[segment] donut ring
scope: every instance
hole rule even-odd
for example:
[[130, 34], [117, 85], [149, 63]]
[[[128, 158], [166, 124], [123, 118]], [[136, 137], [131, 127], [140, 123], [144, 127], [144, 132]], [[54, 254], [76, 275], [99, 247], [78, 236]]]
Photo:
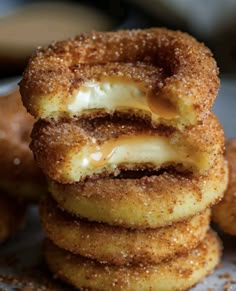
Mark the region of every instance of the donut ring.
[[[170, 119], [160, 116], [160, 121], [166, 124], [179, 127], [196, 124], [211, 108], [219, 87], [218, 70], [210, 50], [187, 34], [162, 28], [152, 28], [154, 29], [110, 32], [95, 32], [80, 35], [71, 40], [57, 42], [45, 48], [41, 48], [32, 56], [24, 73], [23, 79], [20, 84], [20, 90], [23, 98], [23, 102], [29, 112], [37, 118], [54, 118], [60, 116], [71, 116], [83, 114], [88, 112], [70, 112], [68, 105], [73, 101], [78, 89], [88, 81], [100, 81], [103, 77], [118, 76], [122, 81], [130, 76], [130, 69], [121, 67], [131, 63], [134, 73], [129, 80], [136, 79], [133, 75], [139, 76], [140, 65], [160, 68], [164, 73], [165, 78], [145, 87], [146, 93], [155, 95], [154, 102], [161, 100], [171, 106], [176, 107], [177, 115]], [[147, 79], [146, 69], [143, 69], [144, 79], [144, 86]], [[111, 63], [119, 63], [114, 65], [117, 69], [110, 68]], [[137, 66], [138, 73], [134, 72]]]
[[214, 268], [218, 265], [221, 254], [221, 245], [219, 240], [213, 232], [209, 232], [202, 243], [196, 248], [191, 251], [187, 254], [172, 258], [173, 259], [156, 265], [140, 266], [126, 266], [120, 267], [112, 265], [101, 264], [78, 255], [74, 255], [53, 245], [49, 240], [45, 245], [45, 252], [46, 260], [50, 270], [55, 274], [55, 277], [59, 278], [77, 288], [88, 288], [94, 290], [153, 290], [168, 291], [187, 290], [200, 281], [207, 275], [212, 272]]
[[[106, 118], [70, 120], [63, 120], [51, 121], [39, 120], [35, 125], [32, 134], [32, 141], [30, 146], [34, 154], [36, 160], [39, 166], [47, 176], [56, 181], [64, 184], [69, 183], [80, 182], [86, 179], [113, 176], [117, 176], [121, 170], [132, 170], [136, 171], [146, 169], [157, 170], [171, 166], [177, 168], [182, 171], [191, 171], [195, 174], [206, 174], [212, 166], [214, 166], [216, 157], [223, 154], [224, 144], [224, 135], [220, 124], [216, 117], [211, 113], [202, 123], [197, 126], [182, 132], [164, 127], [152, 128], [142, 120], [129, 120], [115, 116], [112, 118]], [[89, 162], [85, 167], [82, 162], [90, 160], [89, 150], [93, 147], [93, 151], [101, 153], [103, 148], [110, 142], [109, 153], [115, 153], [119, 148], [119, 141], [121, 146], [130, 146], [129, 150], [122, 152], [122, 159], [118, 162], [112, 162], [113, 154], [106, 154], [99, 164], [94, 166], [94, 160]], [[139, 154], [145, 151], [148, 157], [143, 163], [139, 161], [144, 155]], [[142, 141], [146, 144], [143, 150]], [[156, 162], [155, 155], [159, 155]], [[163, 155], [159, 154], [163, 150]], [[110, 163], [109, 156], [112, 157]], [[100, 146], [100, 150], [96, 149]]]
[[204, 238], [209, 226], [210, 218], [210, 212], [208, 209], [202, 213], [186, 221], [175, 224], [169, 227], [157, 229], [135, 230], [126, 229], [93, 222], [93, 223], [83, 220], [76, 219], [60, 209], [48, 194], [41, 202], [40, 213], [42, 225], [47, 236], [54, 244], [61, 248], [82, 256], [97, 260], [102, 263], [109, 263], [117, 265], [132, 264], [155, 264], [174, 255], [184, 253], [198, 245]]
[[4, 241], [13, 235], [23, 227], [26, 209], [25, 205], [24, 205], [19, 201], [15, 198], [10, 197], [2, 193], [1, 192], [0, 199], [0, 242]]
[[218, 204], [213, 207], [213, 220], [219, 225], [221, 229], [228, 233], [232, 235], [236, 235], [236, 194], [235, 196], [236, 190], [236, 139], [226, 141], [226, 146], [225, 157], [228, 162], [229, 168], [229, 183], [222, 200]]
[[0, 97], [0, 153], [2, 153], [0, 159], [1, 164], [0, 171], [0, 188], [3, 189], [6, 193], [30, 200], [37, 200], [41, 193], [46, 191], [45, 181], [41, 172], [35, 164], [32, 153], [29, 148], [30, 138], [30, 133], [33, 126], [33, 119], [26, 111], [22, 104], [21, 98], [18, 89], [9, 93], [8, 95]]
[[159, 175], [151, 176], [145, 176], [139, 179], [117, 179], [107, 178], [95, 180], [88, 180], [83, 183], [73, 184], [61, 184], [49, 179], [49, 190], [54, 198], [60, 206], [70, 213], [85, 218], [89, 220], [127, 227], [136, 228], [155, 228], [170, 225], [173, 223], [185, 220], [203, 211], [221, 198], [228, 182], [228, 168], [223, 158], [219, 157], [215, 164], [207, 176], [181, 175], [176, 173], [166, 172]]

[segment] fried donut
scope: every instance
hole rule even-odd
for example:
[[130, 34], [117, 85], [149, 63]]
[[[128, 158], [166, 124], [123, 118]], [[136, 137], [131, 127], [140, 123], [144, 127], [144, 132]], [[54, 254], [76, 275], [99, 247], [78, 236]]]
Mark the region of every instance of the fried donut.
[[1, 155], [0, 160], [1, 164], [0, 171], [0, 188], [4, 190], [6, 193], [31, 200], [37, 199], [42, 192], [45, 192], [45, 182], [42, 173], [35, 164], [32, 153], [29, 148], [30, 138], [30, 133], [33, 126], [33, 119], [26, 111], [22, 104], [21, 98], [18, 89], [9, 93], [8, 95], [0, 97], [0, 151]]
[[80, 35], [71, 40], [57, 42], [45, 48], [41, 48], [32, 56], [24, 73], [23, 79], [20, 84], [20, 88], [24, 104], [30, 113], [37, 118], [71, 117], [85, 115], [91, 117], [102, 114], [111, 114], [115, 111], [122, 112], [130, 112], [134, 115], [144, 115], [155, 124], [161, 123], [181, 128], [186, 125], [194, 125], [206, 115], [211, 108], [219, 87], [218, 70], [210, 50], [187, 34], [177, 31], [173, 31], [161, 28], [152, 28], [154, 29], [111, 32], [95, 32]]
[[0, 198], [0, 242], [4, 241], [13, 235], [19, 230], [20, 230], [24, 223], [25, 213], [26, 207], [20, 201], [15, 198], [10, 197], [4, 193], [1, 193]]
[[134, 228], [154, 228], [166, 226], [176, 222], [185, 220], [203, 211], [221, 198], [228, 182], [228, 167], [221, 155], [207, 176], [197, 176], [186, 174], [179, 174], [175, 172], [165, 171], [155, 175], [148, 176], [144, 173], [144, 177], [132, 178], [109, 178], [90, 180], [83, 183], [67, 184], [64, 185], [49, 179], [49, 190], [54, 198], [60, 206], [70, 213], [94, 221]]
[[157, 170], [171, 166], [185, 171], [188, 170], [198, 174], [205, 174], [214, 165], [216, 157], [223, 153], [224, 145], [224, 135], [221, 127], [216, 117], [211, 113], [202, 123], [191, 129], [182, 132], [161, 126], [157, 128], [153, 128], [143, 122], [143, 120], [128, 120], [117, 116], [113, 118], [99, 118], [92, 120], [84, 119], [74, 120], [38, 121], [34, 127], [32, 134], [32, 141], [31, 146], [38, 164], [43, 169], [44, 173], [54, 180], [64, 184], [69, 183], [79, 182], [87, 178], [115, 176], [119, 175], [121, 170], [134, 170], [136, 171], [148, 169]]
[[198, 245], [203, 239], [208, 229], [209, 225], [210, 213], [209, 209], [200, 214], [193, 217], [186, 221], [164, 228], [156, 229], [134, 230], [111, 226], [94, 222], [89, 222], [85, 220], [76, 219], [72, 216], [61, 210], [48, 194], [41, 202], [40, 215], [43, 228], [48, 238], [56, 245], [61, 248], [82, 256], [94, 259], [102, 263], [110, 263], [118, 265], [131, 264], [147, 264], [158, 263], [163, 260], [171, 257], [177, 254], [184, 253]]
[[221, 229], [228, 233], [232, 235], [236, 235], [236, 178], [236, 139], [226, 141], [226, 146], [225, 157], [228, 162], [229, 168], [229, 182], [228, 187], [225, 192], [222, 200], [218, 204], [214, 206], [213, 211], [213, 220], [219, 225]]
[[45, 245], [45, 252], [46, 260], [50, 270], [59, 278], [77, 288], [88, 288], [94, 290], [157, 290], [162, 291], [187, 290], [200, 281], [207, 275], [212, 272], [214, 268], [218, 265], [221, 254], [221, 245], [219, 239], [213, 232], [209, 232], [202, 243], [196, 248], [190, 251], [186, 254], [175, 257], [168, 261], [156, 265], [140, 266], [124, 266], [120, 267], [112, 265], [100, 264], [92, 260], [83, 258], [82, 256], [72, 254], [59, 248], [48, 240]]

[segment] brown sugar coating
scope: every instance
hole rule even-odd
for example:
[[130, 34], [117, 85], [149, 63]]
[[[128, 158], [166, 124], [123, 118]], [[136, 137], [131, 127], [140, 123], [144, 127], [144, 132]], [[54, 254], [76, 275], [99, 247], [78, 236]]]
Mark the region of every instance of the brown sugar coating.
[[0, 97], [0, 151], [1, 155], [0, 160], [1, 164], [0, 171], [0, 188], [12, 195], [16, 195], [23, 198], [34, 200], [45, 190], [43, 175], [36, 165], [34, 161], [32, 153], [29, 148], [30, 139], [30, 135], [33, 125], [33, 119], [26, 111], [22, 104], [21, 98], [17, 89], [7, 95]]
[[70, 213], [94, 221], [107, 223], [111, 225], [117, 225], [132, 228], [152, 228], [163, 227], [179, 221], [182, 221], [203, 211], [221, 198], [228, 182], [228, 168], [223, 158], [219, 156], [211, 170], [206, 176], [186, 174], [179, 174], [175, 171], [165, 171], [148, 176], [144, 171], [143, 176], [139, 177], [112, 178], [96, 179], [91, 179], [81, 183], [67, 184], [61, 184], [49, 179], [49, 190], [54, 198], [60, 206]]
[[140, 266], [116, 266], [109, 264], [100, 264], [92, 260], [83, 258], [82, 256], [72, 254], [55, 246], [52, 242], [46, 240], [45, 251], [46, 261], [50, 270], [54, 273], [56, 278], [59, 278], [64, 281], [77, 288], [82, 288], [96, 290], [125, 290], [129, 291], [142, 290], [163, 290], [168, 291], [189, 290], [189, 288], [196, 284], [215, 269], [219, 263], [221, 252], [221, 244], [218, 237], [211, 230], [200, 245], [186, 254], [175, 257], [168, 261], [156, 265]]
[[[224, 136], [223, 131], [216, 117], [212, 114], [197, 126], [182, 132], [162, 126], [153, 128], [148, 121], [133, 119], [125, 119], [116, 115], [111, 118], [107, 117], [103, 118], [96, 118], [92, 120], [84, 119], [73, 120], [63, 119], [55, 121], [51, 121], [39, 120], [34, 127], [32, 134], [32, 139], [31, 148], [33, 151], [37, 162], [47, 176], [61, 183], [72, 183], [74, 180], [64, 173], [72, 172], [71, 167], [72, 163], [70, 158], [80, 152], [84, 147], [88, 147], [94, 144], [94, 138], [98, 145], [111, 140], [115, 140], [121, 137], [133, 138], [139, 135], [160, 137], [167, 137], [170, 145], [178, 146], [179, 150], [184, 146], [190, 148], [189, 153], [198, 153], [204, 161], [196, 170], [196, 172], [206, 173], [214, 163], [217, 156], [222, 154], [224, 146]], [[153, 165], [143, 165], [136, 163], [133, 165], [127, 165], [127, 167], [136, 170], [142, 166], [142, 169], [153, 167]], [[104, 176], [117, 173], [118, 169], [112, 168], [106, 172], [105, 167], [100, 172]], [[176, 165], [175, 160], [171, 160], [168, 165]], [[87, 173], [89, 179], [93, 173]], [[126, 167], [123, 163], [123, 170]], [[165, 167], [164, 163], [161, 167]]]
[[229, 170], [229, 183], [222, 200], [213, 208], [213, 220], [219, 225], [221, 229], [228, 233], [232, 235], [236, 235], [236, 139], [228, 140], [227, 139], [226, 144], [225, 157], [228, 162]]
[[94, 222], [90, 222], [73, 217], [61, 209], [49, 195], [42, 200], [40, 210], [42, 226], [48, 238], [61, 248], [82, 256], [97, 260], [102, 263], [109, 263], [118, 265], [131, 264], [152, 264], [160, 262], [181, 253], [185, 253], [197, 246], [203, 239], [209, 226], [210, 218], [210, 212], [208, 209], [202, 213], [182, 222], [174, 224], [170, 227], [154, 229], [133, 230], [115, 226], [115, 227], [100, 223]]
[[[194, 113], [194, 117], [186, 121], [187, 124], [196, 124], [198, 120], [202, 119], [210, 109], [216, 96], [219, 87], [218, 70], [210, 50], [190, 36], [184, 33], [161, 28], [155, 28], [144, 30], [123, 30], [115, 32], [95, 32], [80, 35], [68, 41], [57, 42], [45, 48], [41, 48], [32, 56], [26, 69], [20, 86], [24, 104], [30, 113], [38, 118], [46, 116], [47, 108], [44, 108], [45, 101], [51, 101], [55, 104], [56, 100], [62, 105], [65, 99], [71, 98], [73, 91], [87, 80], [99, 80], [103, 74], [108, 75], [125, 76], [130, 75], [133, 80], [141, 79], [149, 84], [149, 88], [155, 92], [156, 98], [168, 99], [172, 102], [179, 100], [180, 107], [191, 103], [191, 109]], [[151, 82], [147, 67], [156, 67], [164, 73], [162, 78], [156, 82]], [[184, 109], [180, 118], [184, 118], [186, 113]], [[140, 70], [143, 65], [143, 71], [141, 75]], [[129, 63], [132, 63], [132, 69], [130, 69]], [[51, 111], [52, 115], [57, 112]]]
[[167, 76], [163, 69], [152, 65], [139, 62], [134, 65], [133, 63], [127, 63], [111, 62], [113, 63], [99, 64], [81, 64], [79, 63], [72, 68], [74, 75], [74, 88], [77, 89], [84, 83], [88, 81], [93, 80], [99, 81], [102, 79], [109, 80], [109, 76], [112, 82], [114, 77], [120, 78], [124, 78], [124, 82], [130, 79], [137, 83], [141, 83], [147, 88], [154, 90], [154, 92], [160, 89], [163, 85], [164, 80]]
[[0, 193], [0, 243], [4, 241], [13, 235], [23, 227], [25, 215], [26, 207], [17, 198], [13, 198], [8, 196], [4, 193]]

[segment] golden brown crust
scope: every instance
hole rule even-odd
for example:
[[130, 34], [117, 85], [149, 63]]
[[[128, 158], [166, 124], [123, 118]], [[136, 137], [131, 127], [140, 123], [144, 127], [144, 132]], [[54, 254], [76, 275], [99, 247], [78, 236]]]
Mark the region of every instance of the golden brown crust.
[[18, 90], [15, 90], [7, 95], [0, 97], [0, 150], [1, 156], [0, 160], [1, 164], [0, 171], [0, 187], [6, 192], [13, 195], [17, 195], [23, 198], [34, 200], [40, 195], [42, 191], [45, 191], [45, 181], [41, 172], [36, 165], [29, 147], [30, 139], [30, 133], [33, 126], [33, 119], [26, 111], [22, 104], [20, 95]]
[[155, 175], [149, 177], [120, 179], [109, 178], [89, 180], [82, 183], [68, 184], [61, 184], [49, 179], [49, 190], [59, 205], [69, 212], [88, 219], [92, 221], [97, 221], [115, 225], [134, 228], [161, 227], [183, 220], [195, 215], [210, 206], [221, 198], [228, 182], [228, 169], [223, 157], [219, 156], [211, 170], [206, 176], [192, 175], [185, 175], [174, 172], [166, 172]]
[[[163, 97], [173, 100], [180, 99], [184, 104], [188, 103], [191, 104], [196, 115], [194, 120], [194, 124], [204, 116], [210, 109], [217, 94], [219, 86], [218, 71], [215, 61], [212, 57], [210, 50], [190, 36], [184, 33], [177, 31], [173, 31], [161, 28], [152, 28], [154, 29], [111, 32], [93, 32], [89, 34], [83, 34], [78, 36], [74, 39], [55, 43], [46, 48], [41, 48], [32, 56], [26, 69], [22, 80], [20, 86], [24, 104], [32, 115], [38, 118], [43, 114], [43, 108], [40, 108], [40, 98], [53, 99], [56, 93], [58, 99], [69, 98], [75, 89], [92, 75], [94, 79], [100, 78], [104, 67], [105, 75], [109, 70], [110, 63], [118, 63], [123, 64], [132, 63], [133, 67], [141, 65], [158, 67], [162, 69], [166, 78], [157, 86], [153, 83], [150, 88], [156, 93], [157, 97]], [[122, 68], [116, 70], [117, 75], [126, 75], [128, 69]], [[98, 73], [91, 71], [89, 70], [95, 65]], [[132, 77], [135, 79], [135, 73]]]
[[23, 226], [25, 215], [26, 208], [24, 204], [23, 204], [16, 198], [12, 198], [6, 195], [4, 194], [6, 193], [1, 193], [0, 196], [0, 242], [4, 241], [16, 233]]
[[229, 168], [229, 183], [224, 195], [223, 199], [217, 205], [213, 207], [213, 220], [226, 232], [232, 235], [236, 235], [236, 178], [236, 139], [226, 140], [226, 146], [225, 157], [228, 162]]
[[[198, 173], [206, 173], [213, 164], [216, 158], [223, 153], [224, 143], [224, 134], [220, 124], [216, 117], [211, 113], [202, 123], [195, 127], [187, 129], [183, 132], [161, 126], [155, 128], [151, 127], [149, 122], [146, 123], [142, 120], [123, 119], [118, 116], [113, 116], [113, 118], [98, 118], [93, 120], [83, 119], [63, 119], [55, 121], [51, 121], [39, 120], [35, 125], [32, 134], [32, 141], [31, 146], [38, 164], [45, 174], [51, 178], [61, 183], [72, 183], [73, 181], [64, 173], [70, 171], [71, 167], [70, 157], [76, 154], [85, 146], [94, 143], [93, 139], [96, 139], [96, 143], [100, 144], [107, 140], [116, 139], [121, 136], [133, 137], [137, 135], [148, 135], [168, 137], [170, 144], [178, 145], [180, 149], [184, 145], [190, 147], [192, 152], [201, 154], [205, 156], [204, 167], [197, 169]], [[104, 172], [102, 176], [113, 174], [113, 172]], [[174, 159], [167, 165], [176, 165]], [[134, 168], [138, 168], [137, 163]], [[118, 169], [110, 169], [114, 171]]]
[[125, 290], [129, 291], [142, 290], [149, 290], [172, 291], [187, 290], [200, 281], [207, 275], [212, 272], [215, 267], [219, 264], [221, 253], [221, 244], [218, 237], [213, 232], [209, 232], [201, 244], [196, 248], [192, 250], [187, 254], [171, 258], [173, 259], [156, 265], [140, 266], [125, 266], [121, 267], [112, 265], [100, 264], [92, 260], [86, 259], [81, 256], [72, 254], [55, 246], [48, 240], [45, 245], [45, 252], [46, 260], [50, 270], [53, 272], [55, 277], [59, 278], [77, 288], [82, 288], [96, 290]]
[[104, 224], [78, 219], [68, 214], [59, 207], [48, 194], [41, 202], [40, 213], [42, 225], [47, 236], [52, 242], [61, 248], [82, 256], [97, 260], [102, 263], [109, 263], [117, 265], [132, 264], [155, 264], [167, 259], [175, 255], [185, 253], [190, 249], [195, 248], [204, 237], [209, 226], [210, 216], [210, 212], [208, 209], [202, 213], [186, 221], [181, 222], [165, 228], [136, 230], [127, 229], [115, 226], [115, 227]]

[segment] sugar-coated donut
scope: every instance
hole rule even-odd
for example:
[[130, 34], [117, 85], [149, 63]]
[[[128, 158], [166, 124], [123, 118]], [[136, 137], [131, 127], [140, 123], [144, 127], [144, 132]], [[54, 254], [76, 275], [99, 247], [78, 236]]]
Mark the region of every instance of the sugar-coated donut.
[[1, 165], [0, 170], [0, 189], [9, 194], [28, 200], [34, 201], [46, 190], [45, 181], [41, 172], [36, 165], [31, 150], [29, 149], [30, 135], [33, 125], [33, 119], [26, 111], [22, 104], [21, 98], [18, 90], [17, 89], [4, 96], [0, 96], [0, 161]]
[[59, 248], [48, 240], [45, 245], [45, 252], [46, 260], [50, 270], [54, 273], [54, 276], [59, 278], [73, 286], [79, 289], [83, 288], [93, 290], [125, 290], [129, 291], [144, 290], [172, 291], [187, 290], [199, 282], [207, 275], [212, 272], [219, 263], [221, 252], [221, 245], [219, 239], [213, 232], [209, 232], [202, 243], [197, 247], [186, 254], [174, 257], [169, 261], [154, 265], [142, 266], [116, 266], [109, 264], [100, 264], [92, 260], [83, 258], [82, 256], [74, 255], [69, 252]]
[[26, 208], [24, 204], [16, 198], [14, 196], [14, 198], [9, 196], [4, 193], [0, 193], [0, 242], [2, 242], [12, 236], [23, 227], [25, 215], [25, 212]]
[[221, 229], [228, 233], [232, 235], [236, 235], [236, 139], [226, 140], [226, 146], [225, 157], [228, 162], [229, 168], [229, 183], [222, 200], [218, 204], [213, 207], [213, 220], [219, 225]]
[[228, 182], [228, 167], [221, 155], [216, 161], [210, 172], [205, 176], [197, 175], [179, 174], [175, 172], [168, 171], [160, 172], [159, 175], [154, 175], [135, 178], [109, 178], [89, 180], [82, 183], [68, 184], [61, 184], [49, 179], [49, 190], [54, 198], [60, 206], [70, 213], [94, 221], [134, 228], [153, 228], [162, 227], [180, 221], [182, 221], [203, 211], [221, 198]]
[[[115, 111], [124, 112], [133, 110], [133, 114], [147, 115], [154, 123], [162, 123], [181, 128], [186, 125], [196, 125], [210, 110], [219, 88], [218, 69], [209, 49], [186, 33], [160, 28], [155, 28], [144, 30], [124, 30], [113, 32], [95, 32], [80, 35], [68, 41], [57, 42], [45, 48], [41, 48], [32, 56], [24, 73], [23, 79], [20, 84], [20, 88], [24, 104], [30, 113], [37, 118], [55, 118], [60, 116], [71, 117], [85, 114], [93, 116], [102, 112], [110, 114]], [[98, 90], [103, 98], [93, 99]], [[114, 92], [119, 95], [118, 102]], [[88, 97], [90, 101], [84, 101]], [[123, 95], [124, 99], [119, 96]]]
[[77, 120], [63, 119], [52, 121], [39, 120], [35, 125], [32, 134], [32, 141], [31, 146], [38, 164], [46, 174], [52, 179], [64, 184], [69, 183], [79, 182], [85, 179], [89, 179], [114, 176], [117, 177], [121, 171], [133, 170], [136, 171], [148, 169], [157, 170], [171, 166], [183, 171], [191, 171], [195, 174], [206, 174], [214, 164], [218, 156], [223, 154], [224, 144], [224, 135], [220, 123], [214, 115], [210, 114], [202, 123], [195, 127], [187, 129], [183, 132], [162, 126], [153, 128], [142, 120], [128, 120], [124, 117], [114, 116], [111, 118], [99, 118], [91, 120], [86, 118]]

